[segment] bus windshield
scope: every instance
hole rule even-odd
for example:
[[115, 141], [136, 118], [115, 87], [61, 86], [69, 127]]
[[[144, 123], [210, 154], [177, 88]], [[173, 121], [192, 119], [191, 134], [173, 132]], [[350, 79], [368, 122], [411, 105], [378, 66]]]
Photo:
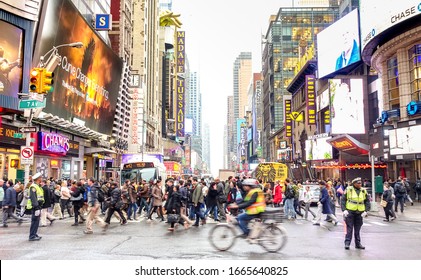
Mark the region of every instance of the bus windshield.
[[128, 169], [124, 169], [121, 171], [121, 175], [122, 183], [123, 183], [127, 180], [129, 180], [138, 184], [142, 182], [142, 180], [146, 180], [148, 183], [151, 179], [153, 180], [157, 178], [156, 169], [157, 168], [152, 167], [150, 168], [142, 168]]

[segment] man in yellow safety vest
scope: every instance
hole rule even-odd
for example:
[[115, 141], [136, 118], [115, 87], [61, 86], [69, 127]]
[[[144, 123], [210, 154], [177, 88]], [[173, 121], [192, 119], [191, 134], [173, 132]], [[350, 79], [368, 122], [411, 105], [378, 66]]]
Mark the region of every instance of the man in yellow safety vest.
[[248, 237], [250, 230], [248, 226], [249, 221], [259, 216], [259, 214], [264, 212], [266, 208], [266, 205], [263, 191], [261, 189], [258, 181], [254, 179], [244, 179], [242, 183], [243, 188], [246, 193], [244, 200], [238, 205], [235, 203], [230, 205], [229, 207], [234, 208], [245, 209], [245, 212], [239, 215], [237, 218], [239, 226], [243, 232], [243, 237]]
[[349, 250], [353, 232], [355, 230], [354, 234], [355, 238], [355, 247], [358, 249], [366, 249], [361, 243], [360, 230], [363, 224], [363, 218], [367, 216], [367, 213], [370, 209], [370, 202], [369, 197], [366, 190], [362, 186], [362, 179], [358, 177], [352, 180], [352, 186], [348, 186], [345, 191], [342, 198], [341, 203], [341, 208], [343, 212], [343, 216], [346, 224], [345, 249]]
[[29, 189], [29, 198], [27, 202], [26, 209], [32, 211], [32, 215], [30, 228], [29, 241], [39, 241], [41, 238], [37, 233], [40, 221], [42, 206], [44, 203], [44, 191], [40, 185], [42, 180], [42, 174], [39, 172], [32, 176], [33, 183], [31, 185]]

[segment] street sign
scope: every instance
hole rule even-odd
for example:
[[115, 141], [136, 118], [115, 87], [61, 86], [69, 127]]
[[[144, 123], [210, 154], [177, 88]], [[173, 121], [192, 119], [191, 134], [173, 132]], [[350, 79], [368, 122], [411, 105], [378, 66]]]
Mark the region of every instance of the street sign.
[[23, 127], [19, 129], [20, 132], [25, 133], [37, 132], [37, 127]]
[[46, 107], [46, 103], [45, 100], [41, 102], [42, 101], [34, 100], [20, 100], [19, 103], [19, 109], [29, 109], [40, 108], [44, 108]]
[[33, 164], [34, 154], [34, 148], [30, 146], [21, 146], [20, 156], [21, 158], [21, 164], [25, 165], [29, 165]]
[[14, 138], [22, 139], [23, 138], [23, 134], [21, 133], [14, 133], [13, 135], [13, 139]]

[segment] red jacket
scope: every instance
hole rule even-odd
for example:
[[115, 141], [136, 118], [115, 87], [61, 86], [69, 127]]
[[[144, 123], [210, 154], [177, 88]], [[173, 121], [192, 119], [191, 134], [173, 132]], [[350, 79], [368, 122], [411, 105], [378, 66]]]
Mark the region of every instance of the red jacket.
[[273, 203], [277, 204], [282, 202], [282, 185], [281, 187], [278, 183], [277, 185], [275, 185], [273, 192]]

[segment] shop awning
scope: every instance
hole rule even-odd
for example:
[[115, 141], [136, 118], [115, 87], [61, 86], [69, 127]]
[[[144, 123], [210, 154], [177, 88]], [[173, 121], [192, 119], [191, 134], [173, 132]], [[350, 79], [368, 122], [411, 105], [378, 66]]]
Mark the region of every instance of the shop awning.
[[89, 148], [85, 148], [85, 154], [116, 154], [116, 151], [102, 147], [93, 147]]
[[339, 135], [327, 140], [326, 141], [335, 148], [342, 152], [357, 156], [366, 155], [368, 155], [369, 151], [369, 146], [366, 144], [360, 142], [354, 138], [349, 135], [345, 134], [346, 135]]

